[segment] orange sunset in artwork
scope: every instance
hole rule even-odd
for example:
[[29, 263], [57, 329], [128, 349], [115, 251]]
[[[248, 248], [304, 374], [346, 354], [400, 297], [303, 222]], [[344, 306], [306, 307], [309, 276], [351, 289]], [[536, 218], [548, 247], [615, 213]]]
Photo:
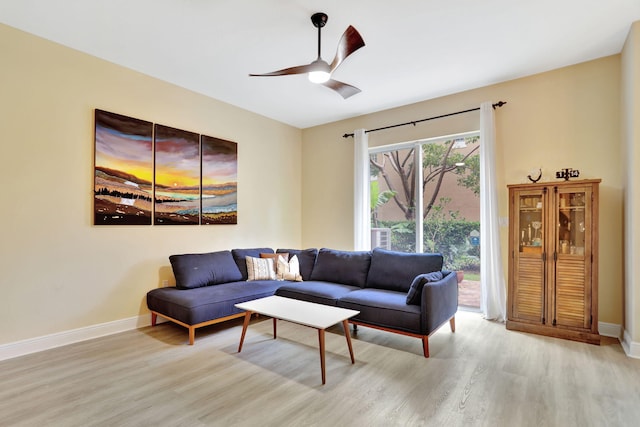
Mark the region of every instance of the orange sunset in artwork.
[[200, 136], [195, 133], [156, 124], [154, 140], [155, 146], [155, 208], [154, 223], [160, 225], [170, 225], [199, 224], [200, 214]]
[[153, 123], [95, 109], [95, 165], [94, 188], [94, 225], [151, 225], [153, 164], [152, 139]]

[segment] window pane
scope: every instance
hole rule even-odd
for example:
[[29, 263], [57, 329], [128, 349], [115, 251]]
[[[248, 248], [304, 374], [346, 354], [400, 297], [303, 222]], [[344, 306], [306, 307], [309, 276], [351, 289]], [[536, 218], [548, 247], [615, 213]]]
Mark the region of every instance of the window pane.
[[423, 152], [424, 222], [424, 252], [438, 252], [443, 254], [445, 268], [449, 270], [464, 270], [468, 275], [479, 274], [480, 237], [479, 170], [479, 136], [443, 140], [422, 145]]
[[414, 149], [403, 149], [382, 153], [372, 154], [370, 157], [371, 183], [371, 234], [372, 248], [378, 247], [405, 252], [415, 252], [415, 182]]

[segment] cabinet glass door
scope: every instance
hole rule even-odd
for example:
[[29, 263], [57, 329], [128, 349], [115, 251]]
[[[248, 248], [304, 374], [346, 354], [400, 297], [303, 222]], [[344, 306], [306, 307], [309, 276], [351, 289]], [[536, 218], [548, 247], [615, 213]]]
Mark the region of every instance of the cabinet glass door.
[[544, 200], [542, 192], [535, 194], [520, 194], [518, 202], [519, 222], [519, 252], [523, 253], [542, 254], [544, 245], [544, 234], [545, 228], [543, 211], [544, 207]]
[[583, 191], [577, 191], [575, 192], [561, 192], [558, 196], [558, 219], [557, 224], [558, 230], [556, 234], [556, 253], [560, 255], [571, 255], [584, 256], [585, 252], [586, 242], [585, 237], [588, 226], [587, 221], [588, 219], [585, 214], [586, 210], [587, 194]]
[[545, 320], [544, 312], [545, 302], [545, 268], [544, 261], [546, 230], [546, 223], [548, 216], [545, 211], [548, 198], [548, 194], [542, 186], [536, 189], [517, 190], [513, 202], [513, 213], [515, 221], [512, 227], [512, 248], [515, 252], [513, 258], [510, 297], [510, 319], [535, 324], [543, 324]]
[[590, 329], [591, 288], [590, 284], [591, 270], [590, 254], [591, 238], [591, 193], [588, 187], [566, 187], [558, 190], [555, 204], [555, 226], [557, 227], [553, 241], [556, 254], [553, 273], [555, 282], [554, 291], [552, 295], [552, 325], [583, 329]]

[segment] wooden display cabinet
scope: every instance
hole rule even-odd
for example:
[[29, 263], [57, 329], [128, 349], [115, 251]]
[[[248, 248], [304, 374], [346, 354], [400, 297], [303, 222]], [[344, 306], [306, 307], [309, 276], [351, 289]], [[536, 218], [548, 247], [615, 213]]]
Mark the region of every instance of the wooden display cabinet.
[[509, 185], [509, 265], [507, 313], [507, 329], [533, 333], [597, 344], [601, 343], [598, 328], [598, 195], [599, 179], [589, 180], [513, 185]]

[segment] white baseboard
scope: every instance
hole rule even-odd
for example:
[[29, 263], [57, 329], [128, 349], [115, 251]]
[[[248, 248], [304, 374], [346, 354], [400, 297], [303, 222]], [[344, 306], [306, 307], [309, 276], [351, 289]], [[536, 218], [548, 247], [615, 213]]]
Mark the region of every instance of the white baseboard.
[[598, 326], [600, 335], [616, 338], [620, 341], [622, 347], [625, 353], [628, 357], [640, 359], [640, 342], [633, 342], [627, 331], [622, 329], [621, 325], [599, 322]]
[[600, 335], [610, 337], [616, 338], [620, 341], [624, 351], [628, 357], [640, 359], [640, 342], [633, 342], [629, 334], [625, 329], [623, 332], [622, 325], [599, 322], [598, 326]]
[[[101, 337], [151, 325], [151, 318], [150, 314], [144, 314], [133, 317], [71, 330], [2, 345], [0, 345], [0, 361], [70, 344], [82, 341]], [[158, 324], [162, 320], [158, 317]]]
[[598, 322], [598, 330], [600, 335], [610, 337], [616, 338], [621, 341], [622, 334], [622, 330], [621, 325], [602, 322]]
[[625, 352], [628, 357], [640, 359], [640, 342], [633, 342], [630, 336], [625, 329], [623, 339], [621, 343], [623, 348]]

